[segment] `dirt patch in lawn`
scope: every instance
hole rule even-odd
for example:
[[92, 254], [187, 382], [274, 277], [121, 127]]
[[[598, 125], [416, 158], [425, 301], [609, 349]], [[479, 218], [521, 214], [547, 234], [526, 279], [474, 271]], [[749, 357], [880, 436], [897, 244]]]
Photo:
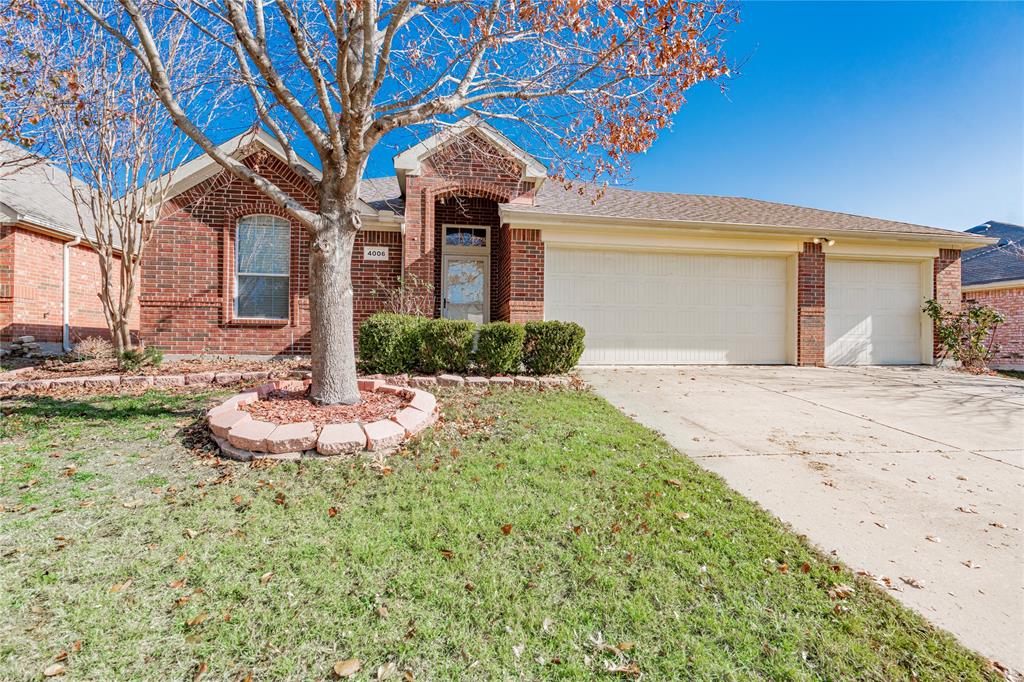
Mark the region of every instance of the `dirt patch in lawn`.
[[260, 371], [287, 374], [294, 370], [309, 370], [308, 360], [295, 359], [279, 360], [244, 360], [214, 357], [209, 358], [177, 360], [163, 363], [158, 367], [147, 366], [131, 371], [119, 369], [114, 359], [93, 359], [73, 362], [50, 358], [30, 369], [22, 369], [15, 373], [10, 372], [0, 373], [0, 380], [20, 380], [53, 379], [67, 377], [113, 375], [173, 375], [189, 373], [214, 372], [255, 372]]
[[354, 422], [368, 423], [390, 418], [408, 401], [396, 395], [378, 392], [360, 391], [361, 401], [355, 405], [339, 405], [319, 406], [309, 401], [307, 391], [296, 391], [278, 390], [270, 393], [264, 398], [256, 402], [244, 405], [241, 409], [247, 411], [257, 420], [283, 424], [312, 421], [318, 429], [328, 424]]

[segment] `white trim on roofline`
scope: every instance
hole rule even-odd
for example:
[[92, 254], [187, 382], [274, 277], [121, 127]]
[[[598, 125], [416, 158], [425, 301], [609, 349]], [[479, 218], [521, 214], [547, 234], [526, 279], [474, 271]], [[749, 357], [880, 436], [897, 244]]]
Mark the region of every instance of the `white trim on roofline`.
[[515, 227], [540, 229], [551, 227], [585, 230], [618, 229], [624, 230], [639, 229], [691, 230], [734, 233], [738, 236], [749, 235], [763, 235], [813, 237], [840, 235], [852, 239], [860, 238], [875, 241], [910, 241], [937, 244], [947, 248], [974, 248], [996, 243], [997, 239], [972, 235], [966, 238], [955, 232], [949, 235], [883, 231], [879, 230], [859, 230], [779, 225], [772, 225], [644, 218], [612, 217], [538, 212], [536, 209], [523, 211], [510, 204], [500, 204], [499, 209], [500, 222]]
[[471, 114], [450, 125], [416, 145], [394, 156], [393, 161], [401, 193], [405, 196], [407, 176], [420, 174], [422, 162], [434, 153], [456, 139], [469, 132], [474, 131], [514, 158], [522, 167], [522, 180], [535, 182], [535, 189], [539, 189], [547, 175], [546, 167], [534, 157], [514, 143], [507, 137], [476, 114]]
[[966, 285], [962, 285], [962, 290], [964, 293], [989, 291], [1018, 288], [1024, 288], [1024, 279], [1010, 279], [1006, 280]]

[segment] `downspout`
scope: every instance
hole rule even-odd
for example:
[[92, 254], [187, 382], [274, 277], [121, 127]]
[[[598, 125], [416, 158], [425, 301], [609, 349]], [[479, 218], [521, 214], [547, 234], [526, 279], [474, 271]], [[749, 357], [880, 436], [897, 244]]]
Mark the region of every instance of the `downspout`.
[[405, 250], [406, 246], [405, 242], [406, 230], [406, 222], [403, 220], [400, 224], [399, 228], [400, 234], [400, 249], [399, 253], [400, 259], [400, 279], [399, 283], [402, 293], [402, 302], [404, 308], [404, 301], [406, 288], [405, 275]]
[[68, 354], [71, 350], [70, 335], [70, 249], [79, 245], [82, 240], [82, 236], [77, 236], [71, 241], [63, 244], [63, 283], [62, 310], [62, 347], [64, 352]]

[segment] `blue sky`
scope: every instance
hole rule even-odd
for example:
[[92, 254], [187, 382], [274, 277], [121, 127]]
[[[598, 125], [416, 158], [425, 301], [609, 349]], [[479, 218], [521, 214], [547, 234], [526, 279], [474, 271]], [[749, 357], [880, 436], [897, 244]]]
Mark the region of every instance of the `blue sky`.
[[745, 196], [962, 230], [992, 218], [1024, 225], [1024, 3], [956, 2], [835, 2], [747, 2], [741, 8], [742, 21], [731, 38], [730, 56], [744, 64], [724, 96], [713, 86], [697, 86], [673, 126], [648, 153], [634, 160], [634, 187], [651, 190]]

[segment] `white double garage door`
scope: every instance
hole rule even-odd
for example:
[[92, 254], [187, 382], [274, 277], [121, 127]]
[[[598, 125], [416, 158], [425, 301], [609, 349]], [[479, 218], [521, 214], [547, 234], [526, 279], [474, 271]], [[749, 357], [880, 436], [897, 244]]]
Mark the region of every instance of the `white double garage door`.
[[[720, 255], [571, 248], [548, 245], [545, 261], [545, 318], [579, 322], [586, 330], [586, 349], [581, 363], [598, 365], [633, 364], [782, 364], [795, 362], [796, 263], [794, 257]], [[919, 262], [826, 259], [826, 365], [881, 364], [918, 364], [922, 362], [922, 268]]]

